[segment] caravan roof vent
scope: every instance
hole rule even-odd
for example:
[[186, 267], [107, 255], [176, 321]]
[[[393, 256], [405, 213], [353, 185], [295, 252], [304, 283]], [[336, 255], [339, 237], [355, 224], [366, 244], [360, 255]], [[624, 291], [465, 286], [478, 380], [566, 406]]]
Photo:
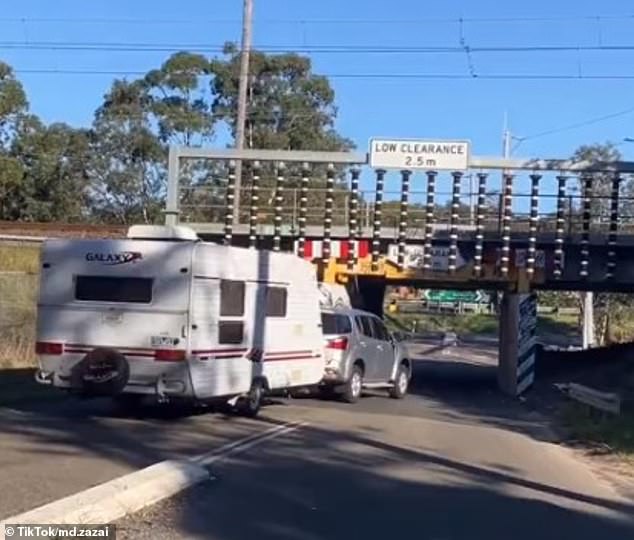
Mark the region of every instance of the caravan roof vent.
[[199, 239], [195, 231], [190, 228], [182, 226], [171, 226], [141, 225], [134, 225], [128, 228], [127, 238], [131, 239], [144, 240], [184, 241], [198, 241]]

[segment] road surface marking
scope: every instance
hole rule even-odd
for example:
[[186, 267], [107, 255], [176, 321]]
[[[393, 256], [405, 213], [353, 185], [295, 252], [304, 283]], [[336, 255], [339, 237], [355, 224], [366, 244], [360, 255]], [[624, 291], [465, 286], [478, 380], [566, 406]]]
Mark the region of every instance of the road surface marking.
[[248, 436], [237, 441], [228, 443], [213, 451], [189, 458], [163, 461], [96, 486], [0, 521], [0, 540], [5, 540], [4, 525], [17, 523], [24, 524], [44, 523], [55, 524], [73, 523], [82, 524], [110, 523], [170, 497], [191, 486], [212, 478], [206, 466], [217, 462], [231, 455], [248, 450], [264, 442], [284, 435], [307, 425], [307, 422], [288, 422], [273, 427], [260, 433]]
[[273, 439], [301, 428], [307, 426], [309, 422], [288, 422], [274, 427], [265, 431], [225, 445], [213, 451], [191, 458], [191, 461], [200, 465], [210, 465], [219, 461], [233, 454], [245, 451], [268, 440]]

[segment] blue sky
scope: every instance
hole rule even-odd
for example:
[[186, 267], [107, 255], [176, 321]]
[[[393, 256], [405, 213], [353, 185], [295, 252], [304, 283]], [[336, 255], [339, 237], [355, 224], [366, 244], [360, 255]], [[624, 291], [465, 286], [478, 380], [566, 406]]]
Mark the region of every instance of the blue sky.
[[[333, 77], [339, 110], [338, 129], [364, 150], [371, 136], [471, 139], [475, 155], [500, 155], [503, 114], [508, 111], [510, 126], [516, 136], [528, 136], [632, 108], [632, 113], [552, 135], [524, 140], [514, 154], [529, 157], [566, 157], [582, 144], [634, 136], [634, 80], [592, 80], [374, 79]], [[504, 3], [497, 0], [447, 0], [432, 2], [417, 0], [255, 0], [254, 46], [400, 46], [457, 47], [462, 37], [466, 46], [605, 46], [634, 44], [634, 8], [627, 0], [560, 0]], [[28, 74], [20, 71], [35, 69], [142, 71], [158, 66], [169, 53], [38, 50], [7, 48], [7, 43], [56, 41], [150, 43], [182, 45], [191, 44], [221, 45], [225, 40], [239, 40], [242, 0], [191, 0], [187, 1], [143, 0], [28, 0], [4, 3], [0, 17], [0, 58], [12, 65], [25, 85], [33, 111], [48, 121], [64, 121], [74, 125], [87, 125], [113, 77], [108, 75]], [[477, 74], [534, 74], [634, 75], [634, 51], [575, 51], [571, 52], [506, 52], [462, 54], [337, 54], [311, 53], [315, 72], [333, 75], [373, 73], [423, 73], [465, 75], [472, 69]], [[468, 18], [554, 18], [559, 20], [473, 22]], [[634, 159], [634, 145], [621, 145], [625, 157]], [[146, 19], [144, 25], [111, 19]], [[357, 24], [345, 23], [356, 18], [365, 21]], [[97, 22], [84, 19], [107, 19], [111, 22]], [[466, 19], [460, 33], [459, 17]]]

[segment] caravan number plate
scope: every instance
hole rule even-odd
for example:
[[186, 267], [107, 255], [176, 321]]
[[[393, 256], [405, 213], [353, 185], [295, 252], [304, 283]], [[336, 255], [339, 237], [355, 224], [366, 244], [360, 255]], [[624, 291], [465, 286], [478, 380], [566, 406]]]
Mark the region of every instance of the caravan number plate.
[[179, 339], [177, 338], [166, 336], [151, 336], [151, 346], [156, 347], [175, 346], [179, 344]]
[[123, 313], [118, 311], [109, 311], [102, 314], [102, 323], [110, 325], [119, 325], [123, 323]]

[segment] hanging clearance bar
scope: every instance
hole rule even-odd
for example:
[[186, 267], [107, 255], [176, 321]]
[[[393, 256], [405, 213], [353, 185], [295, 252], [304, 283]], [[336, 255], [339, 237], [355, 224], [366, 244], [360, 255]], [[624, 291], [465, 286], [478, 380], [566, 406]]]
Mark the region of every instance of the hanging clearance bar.
[[[369, 143], [369, 153], [214, 149], [171, 147], [169, 154], [166, 223], [177, 224], [181, 210], [180, 193], [179, 182], [181, 161], [188, 159], [204, 159], [216, 161], [219, 178], [225, 182], [224, 213], [217, 229], [226, 244], [236, 243], [238, 236], [245, 237], [250, 248], [261, 248], [264, 230], [269, 237], [266, 243], [276, 251], [294, 246], [298, 255], [326, 267], [334, 265], [340, 274], [385, 276], [388, 266], [392, 277], [446, 277], [453, 280], [514, 280], [522, 267], [529, 284], [547, 280], [564, 284], [624, 279], [627, 275], [621, 259], [625, 232], [619, 229], [628, 217], [620, 215], [620, 209], [630, 206], [620, 199], [620, 187], [626, 174], [634, 173], [634, 162], [595, 163], [565, 160], [531, 160], [472, 157], [470, 141], [422, 140], [373, 138]], [[530, 205], [515, 204], [518, 197], [527, 197], [516, 189], [523, 170], [530, 179]], [[502, 172], [498, 208], [491, 208], [491, 170]], [[540, 190], [556, 183], [556, 202], [541, 206]], [[389, 197], [394, 172], [398, 174], [400, 198]], [[468, 195], [471, 200], [469, 221], [463, 217], [461, 198]], [[476, 183], [467, 195], [461, 188], [467, 172]], [[582, 198], [577, 206], [567, 191], [580, 185]], [[261, 195], [265, 189], [274, 191], [266, 209]], [[374, 196], [367, 197], [360, 186], [370, 183]], [[372, 178], [362, 175], [363, 165], [372, 166]], [[238, 161], [245, 163], [241, 178], [236, 177]], [[449, 181], [449, 197], [438, 188]], [[602, 194], [605, 179], [609, 181], [609, 195]], [[581, 218], [579, 226], [569, 223], [571, 217]], [[321, 194], [311, 200], [311, 189]], [[239, 211], [242, 200], [249, 208]], [[292, 211], [288, 211], [289, 200], [294, 200]], [[537, 249], [544, 242], [552, 247]], [[258, 222], [268, 214], [267, 223]], [[415, 219], [414, 210], [423, 218]]]

